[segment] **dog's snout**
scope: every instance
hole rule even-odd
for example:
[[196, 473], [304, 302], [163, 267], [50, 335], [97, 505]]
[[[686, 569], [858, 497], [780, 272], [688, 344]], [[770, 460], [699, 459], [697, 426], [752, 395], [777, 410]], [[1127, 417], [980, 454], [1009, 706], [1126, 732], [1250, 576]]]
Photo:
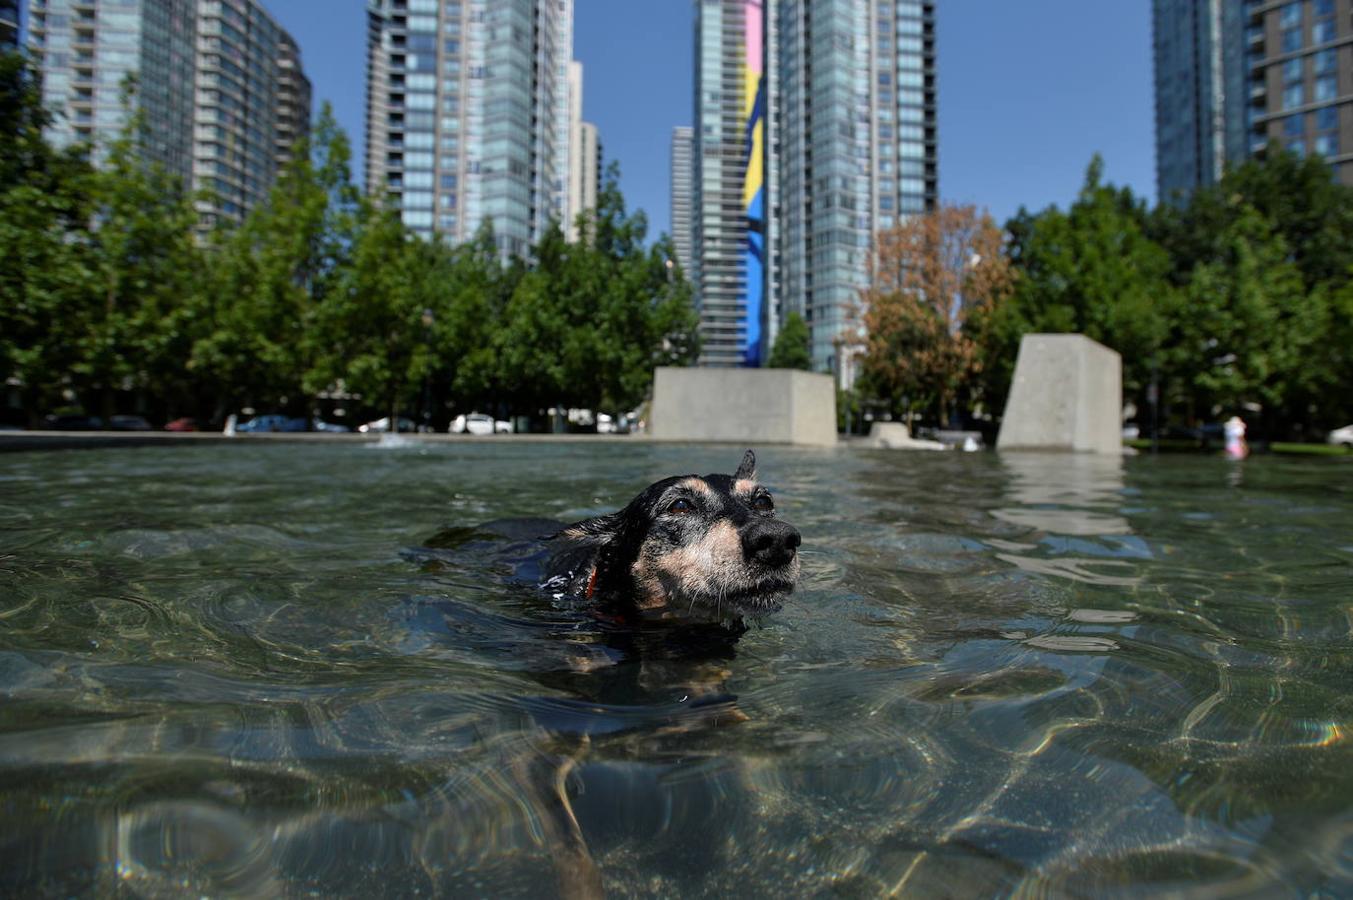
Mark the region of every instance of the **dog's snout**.
[[744, 555], [749, 559], [769, 565], [784, 565], [792, 561], [802, 538], [796, 528], [786, 523], [775, 521], [759, 521], [753, 523], [744, 530], [742, 537]]

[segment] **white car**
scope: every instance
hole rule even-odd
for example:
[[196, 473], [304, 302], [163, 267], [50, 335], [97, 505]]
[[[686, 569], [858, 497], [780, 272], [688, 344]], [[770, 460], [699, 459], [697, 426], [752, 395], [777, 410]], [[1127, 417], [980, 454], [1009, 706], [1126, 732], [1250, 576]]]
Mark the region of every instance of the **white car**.
[[480, 435], [490, 435], [494, 433], [494, 422], [491, 416], [473, 412], [468, 415], [464, 414], [457, 416], [451, 423], [448, 429], [449, 433]]
[[1328, 436], [1327, 441], [1330, 444], [1345, 447], [1343, 448], [1353, 449], [1353, 424], [1331, 431]]

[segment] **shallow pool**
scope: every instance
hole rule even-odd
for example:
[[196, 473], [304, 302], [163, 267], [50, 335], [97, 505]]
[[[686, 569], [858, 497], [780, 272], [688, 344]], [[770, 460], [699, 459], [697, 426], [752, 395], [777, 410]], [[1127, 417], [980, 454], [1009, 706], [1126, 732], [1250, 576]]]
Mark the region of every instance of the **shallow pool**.
[[[760, 449], [760, 474], [804, 539], [802, 585], [785, 610], [737, 639], [655, 649], [521, 582], [515, 548], [434, 539], [442, 530], [515, 515], [571, 520], [620, 506], [649, 482], [670, 474], [733, 470], [740, 447], [496, 443], [424, 446], [226, 446], [6, 454], [0, 466], [0, 894], [519, 896], [553, 893], [585, 853], [610, 893], [672, 896], [1069, 894], [1348, 895], [1353, 891], [1353, 472], [1347, 460], [1136, 458]], [[560, 785], [577, 820], [584, 847], [561, 838]]]

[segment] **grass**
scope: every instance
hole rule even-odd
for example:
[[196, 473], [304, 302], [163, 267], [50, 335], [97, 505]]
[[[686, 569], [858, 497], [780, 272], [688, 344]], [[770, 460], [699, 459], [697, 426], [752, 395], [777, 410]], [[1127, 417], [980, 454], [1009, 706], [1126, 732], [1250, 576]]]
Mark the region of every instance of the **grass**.
[[1353, 454], [1353, 450], [1342, 446], [1326, 444], [1288, 443], [1276, 442], [1269, 445], [1270, 451], [1274, 453], [1300, 455], [1335, 456], [1345, 456]]
[[[1267, 445], [1268, 452], [1285, 455], [1328, 456], [1342, 456], [1353, 455], [1353, 451], [1348, 448], [1331, 444], [1274, 442]], [[1220, 445], [1214, 444], [1204, 448], [1196, 441], [1188, 439], [1161, 439], [1158, 444], [1161, 452], [1202, 452], [1210, 454], [1220, 454], [1222, 450]], [[1148, 437], [1123, 441], [1124, 445], [1148, 452], [1152, 449], [1152, 442]]]

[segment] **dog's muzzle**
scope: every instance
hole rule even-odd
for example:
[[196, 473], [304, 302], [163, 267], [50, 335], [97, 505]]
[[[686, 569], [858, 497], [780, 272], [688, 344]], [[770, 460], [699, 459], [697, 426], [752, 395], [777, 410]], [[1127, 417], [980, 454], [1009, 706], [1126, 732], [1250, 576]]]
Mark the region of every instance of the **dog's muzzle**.
[[755, 520], [741, 531], [741, 541], [745, 559], [770, 567], [782, 567], [793, 561], [801, 541], [800, 533], [792, 526], [779, 520]]

